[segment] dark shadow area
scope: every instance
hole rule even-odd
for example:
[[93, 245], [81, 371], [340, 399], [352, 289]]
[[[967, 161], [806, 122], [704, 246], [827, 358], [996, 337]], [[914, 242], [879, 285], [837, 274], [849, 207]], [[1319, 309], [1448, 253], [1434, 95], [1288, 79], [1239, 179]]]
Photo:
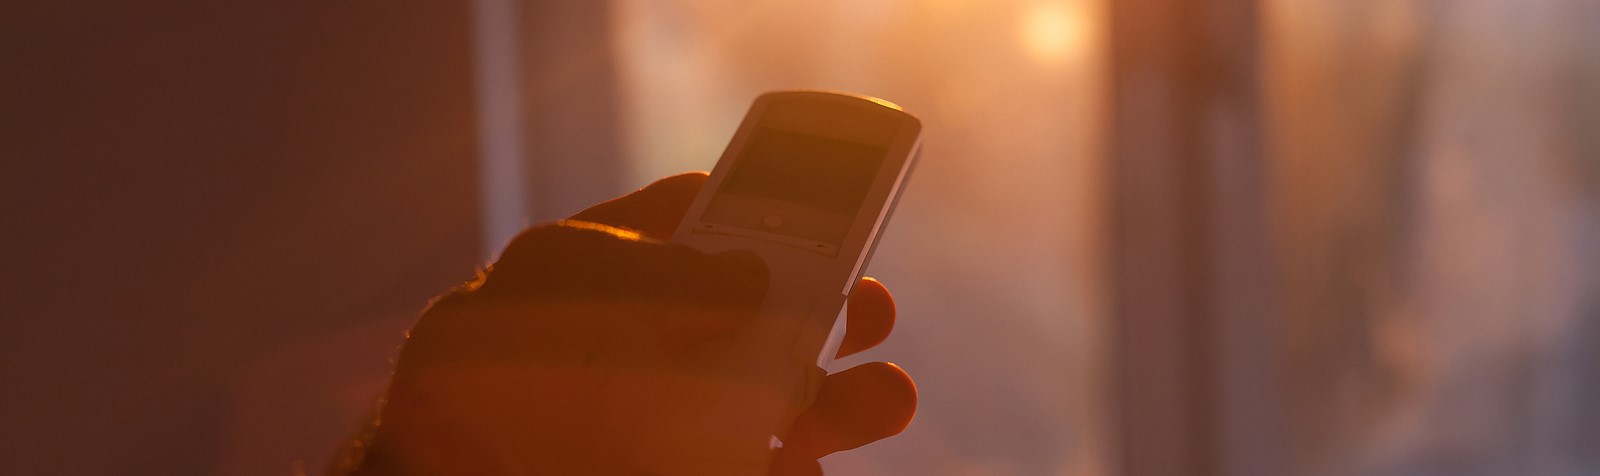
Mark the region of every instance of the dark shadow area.
[[314, 408], [369, 404], [375, 394], [358, 392], [341, 402], [301, 386], [318, 376], [255, 371], [279, 379], [265, 385], [239, 381], [276, 356], [317, 347], [303, 342], [362, 326], [388, 326], [388, 342], [365, 340], [361, 360], [382, 367], [401, 327], [434, 293], [470, 276], [479, 260], [467, 11], [461, 3], [399, 5], [379, 2], [271, 2], [222, 6], [202, 1], [13, 3], [0, 20], [0, 211], [4, 218], [0, 265], [0, 381], [0, 457], [8, 474], [210, 474], [229, 467], [285, 475], [291, 461], [251, 461], [252, 455], [230, 452], [228, 442], [242, 431], [285, 455], [334, 435], [306, 435], [304, 427], [251, 434], [237, 404], [241, 388], [276, 389]]

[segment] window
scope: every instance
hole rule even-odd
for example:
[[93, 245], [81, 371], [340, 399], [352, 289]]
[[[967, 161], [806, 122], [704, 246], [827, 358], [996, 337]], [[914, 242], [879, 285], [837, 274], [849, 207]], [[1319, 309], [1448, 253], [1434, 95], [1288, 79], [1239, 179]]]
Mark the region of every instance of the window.
[[632, 184], [686, 170], [708, 170], [716, 161], [753, 98], [767, 90], [801, 88], [835, 89], [885, 97], [919, 117], [925, 125], [923, 156], [867, 273], [880, 278], [895, 292], [901, 315], [894, 335], [883, 347], [834, 366], [839, 370], [871, 358], [896, 361], [915, 377], [922, 393], [917, 421], [899, 437], [823, 460], [837, 474], [1097, 474], [1104, 472], [1099, 351], [1104, 351], [1104, 315], [1099, 278], [1100, 156], [1097, 145], [1101, 69], [1096, 65], [1098, 10], [1089, 2], [755, 2], [726, 0], [694, 2], [617, 1], [612, 12]]

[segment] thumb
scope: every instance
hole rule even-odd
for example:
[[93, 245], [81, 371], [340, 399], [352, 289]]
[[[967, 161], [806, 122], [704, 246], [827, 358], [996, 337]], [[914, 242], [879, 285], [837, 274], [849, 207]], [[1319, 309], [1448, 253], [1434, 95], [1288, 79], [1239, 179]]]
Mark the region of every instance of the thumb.
[[669, 240], [709, 175], [704, 172], [691, 172], [666, 177], [631, 193], [593, 206], [573, 216], [572, 219], [593, 222], [637, 231], [647, 237], [663, 241]]

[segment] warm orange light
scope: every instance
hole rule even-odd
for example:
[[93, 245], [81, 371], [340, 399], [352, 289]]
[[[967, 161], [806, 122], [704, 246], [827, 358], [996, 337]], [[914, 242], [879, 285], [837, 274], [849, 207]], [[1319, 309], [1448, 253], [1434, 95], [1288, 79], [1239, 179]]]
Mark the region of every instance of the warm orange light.
[[628, 241], [639, 241], [643, 238], [639, 232], [635, 231], [603, 224], [579, 220], [561, 220], [559, 225], [580, 228], [608, 233]]
[[897, 104], [887, 100], [880, 98], [868, 96], [865, 96], [866, 99], [870, 101], [885, 107], [898, 111], [903, 111], [903, 109]]
[[1048, 1], [1035, 3], [1027, 9], [1020, 20], [1019, 39], [1024, 50], [1037, 62], [1043, 65], [1056, 65], [1081, 57], [1087, 46], [1087, 19], [1081, 2]]

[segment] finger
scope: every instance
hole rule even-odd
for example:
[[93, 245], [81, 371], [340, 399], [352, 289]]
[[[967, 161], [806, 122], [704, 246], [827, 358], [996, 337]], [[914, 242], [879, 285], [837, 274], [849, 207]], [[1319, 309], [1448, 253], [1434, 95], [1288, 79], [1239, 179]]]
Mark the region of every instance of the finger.
[[666, 177], [631, 193], [593, 206], [573, 216], [572, 219], [599, 223], [637, 231], [647, 237], [664, 241], [671, 237], [708, 176], [705, 172], [691, 172]]
[[813, 404], [795, 420], [783, 448], [789, 457], [816, 459], [831, 453], [855, 448], [899, 433], [910, 423], [915, 412], [917, 393], [914, 382], [902, 369], [890, 363], [874, 362], [829, 375], [824, 382]]
[[894, 325], [896, 314], [896, 308], [892, 297], [886, 287], [875, 278], [865, 277], [858, 282], [850, 298], [847, 308], [846, 334], [835, 357], [840, 358], [869, 349], [883, 342], [889, 335]]
[[630, 232], [592, 223], [569, 220], [527, 229], [511, 241], [497, 262], [486, 271], [486, 277], [474, 292], [478, 296], [553, 302], [642, 303], [675, 304], [690, 306], [728, 307], [732, 310], [753, 312], [765, 292], [767, 274], [763, 264], [736, 256], [708, 255], [683, 246], [635, 239]]

